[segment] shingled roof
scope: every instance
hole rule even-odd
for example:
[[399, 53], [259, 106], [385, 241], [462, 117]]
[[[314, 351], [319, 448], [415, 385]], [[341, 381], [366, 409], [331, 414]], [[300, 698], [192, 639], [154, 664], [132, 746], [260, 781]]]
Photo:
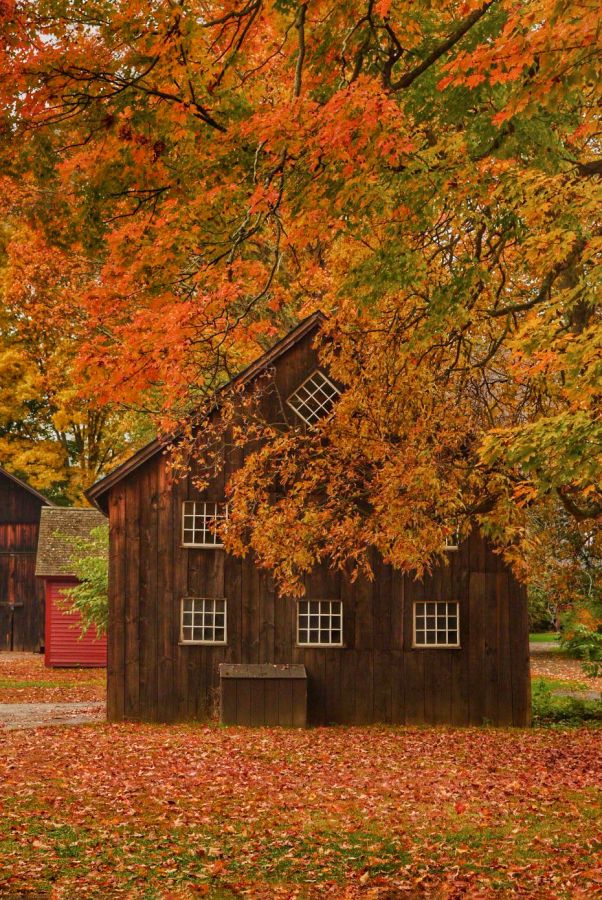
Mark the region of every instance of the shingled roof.
[[41, 516], [35, 575], [40, 576], [73, 576], [73, 539], [89, 538], [91, 530], [107, 522], [105, 516], [95, 509], [87, 508], [46, 507], [42, 509]]

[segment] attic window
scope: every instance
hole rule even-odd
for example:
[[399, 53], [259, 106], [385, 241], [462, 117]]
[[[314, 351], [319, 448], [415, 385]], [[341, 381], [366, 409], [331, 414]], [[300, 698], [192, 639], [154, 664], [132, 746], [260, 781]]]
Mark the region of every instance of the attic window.
[[299, 600], [298, 604], [297, 617], [297, 644], [303, 646], [342, 646], [342, 602], [338, 600]]
[[219, 548], [223, 546], [218, 533], [219, 525], [228, 518], [228, 508], [226, 502], [188, 501], [184, 501], [182, 513], [182, 542], [184, 547], [211, 548]]
[[437, 648], [441, 647], [454, 648], [460, 647], [459, 632], [459, 602], [453, 602], [427, 601], [414, 603], [414, 638], [413, 647], [418, 648]]
[[320, 370], [316, 370], [313, 374], [304, 381], [300, 386], [288, 399], [288, 404], [301, 419], [308, 425], [312, 425], [332, 412], [334, 403], [340, 392], [335, 386]]
[[445, 551], [455, 551], [459, 549], [461, 537], [459, 526], [455, 526], [453, 533], [446, 536], [444, 546]]

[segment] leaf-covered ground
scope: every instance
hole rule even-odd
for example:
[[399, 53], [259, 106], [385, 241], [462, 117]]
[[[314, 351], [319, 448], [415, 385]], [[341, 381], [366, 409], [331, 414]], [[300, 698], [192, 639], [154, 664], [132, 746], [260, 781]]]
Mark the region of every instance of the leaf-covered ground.
[[53, 898], [84, 898], [307, 897], [486, 897], [515, 895], [591, 898], [602, 894], [601, 844], [602, 822], [602, 730], [591, 729], [514, 731], [489, 729], [341, 728], [298, 730], [261, 730], [127, 724], [39, 729], [0, 734], [0, 895], [50, 891]]
[[42, 654], [20, 653], [0, 653], [0, 703], [35, 703], [46, 702], [50, 703], [101, 702], [106, 699], [106, 669], [74, 668], [66, 669], [46, 668]]
[[559, 681], [565, 683], [569, 682], [580, 685], [589, 690], [598, 690], [602, 693], [602, 677], [590, 678], [584, 674], [581, 663], [577, 660], [566, 657], [563, 653], [556, 649], [546, 651], [542, 650], [531, 653], [531, 678], [544, 678]]
[[[106, 669], [50, 669], [45, 667], [43, 655], [23, 653], [0, 653], [0, 703], [75, 702], [104, 702], [106, 689]], [[602, 678], [590, 679], [585, 677], [579, 662], [565, 657], [558, 650], [542, 651], [531, 654], [531, 669], [533, 678], [544, 678], [568, 682], [581, 683], [585, 688], [602, 690]]]

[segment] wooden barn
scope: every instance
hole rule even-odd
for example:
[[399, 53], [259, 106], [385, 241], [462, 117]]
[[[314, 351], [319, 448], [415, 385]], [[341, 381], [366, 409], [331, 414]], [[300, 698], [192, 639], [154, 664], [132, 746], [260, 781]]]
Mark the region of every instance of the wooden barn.
[[41, 510], [53, 505], [46, 497], [18, 478], [0, 467], [0, 651], [41, 651], [44, 640], [44, 597], [42, 588], [35, 580], [35, 562]]
[[[529, 725], [530, 695], [526, 592], [477, 530], [449, 554], [449, 562], [419, 583], [374, 558], [375, 579], [352, 582], [324, 565], [306, 579], [307, 596], [300, 601], [276, 597], [272, 579], [249, 559], [230, 557], [220, 545], [214, 522], [226, 514], [225, 483], [237, 460], [227, 459], [224, 472], [202, 493], [193, 486], [193, 474], [175, 481], [160, 443], [155, 440], [90, 489], [88, 495], [110, 520], [110, 597], [108, 667], [108, 715], [111, 720], [131, 719], [165, 721], [210, 718], [219, 704], [221, 671], [222, 721], [244, 724], [302, 724], [306, 691], [309, 723], [429, 723]], [[315, 313], [234, 380], [247, 391], [260, 375], [272, 379], [272, 391], [264, 393], [265, 416], [275, 415], [286, 409], [291, 422], [311, 424], [330, 410], [339, 391], [320, 366], [312, 343], [323, 317]]]
[[42, 510], [35, 574], [42, 583], [45, 597], [45, 663], [47, 667], [105, 667], [107, 658], [107, 636], [98, 637], [95, 627], [83, 632], [80, 613], [66, 609], [62, 601], [66, 590], [78, 584], [73, 563], [74, 556], [77, 552], [76, 541], [89, 537], [93, 529], [106, 523], [105, 517], [94, 508], [55, 507]]

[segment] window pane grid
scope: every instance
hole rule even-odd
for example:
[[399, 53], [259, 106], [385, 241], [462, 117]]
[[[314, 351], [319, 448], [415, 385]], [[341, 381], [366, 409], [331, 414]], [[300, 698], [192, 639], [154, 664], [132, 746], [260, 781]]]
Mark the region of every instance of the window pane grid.
[[218, 644], [226, 643], [226, 600], [209, 598], [183, 598], [181, 609], [181, 642]]
[[436, 601], [428, 601], [414, 603], [414, 645], [418, 647], [459, 647], [459, 606], [458, 602]]
[[342, 645], [342, 602], [338, 600], [300, 600], [297, 607], [298, 625], [297, 639], [299, 645]]
[[326, 377], [319, 369], [307, 379], [291, 396], [287, 402], [299, 417], [308, 425], [312, 425], [331, 412], [335, 401], [340, 392]]
[[228, 508], [226, 503], [222, 502], [192, 501], [184, 501], [183, 506], [182, 531], [182, 543], [187, 546], [210, 547], [223, 547], [218, 531], [220, 524], [228, 518]]

